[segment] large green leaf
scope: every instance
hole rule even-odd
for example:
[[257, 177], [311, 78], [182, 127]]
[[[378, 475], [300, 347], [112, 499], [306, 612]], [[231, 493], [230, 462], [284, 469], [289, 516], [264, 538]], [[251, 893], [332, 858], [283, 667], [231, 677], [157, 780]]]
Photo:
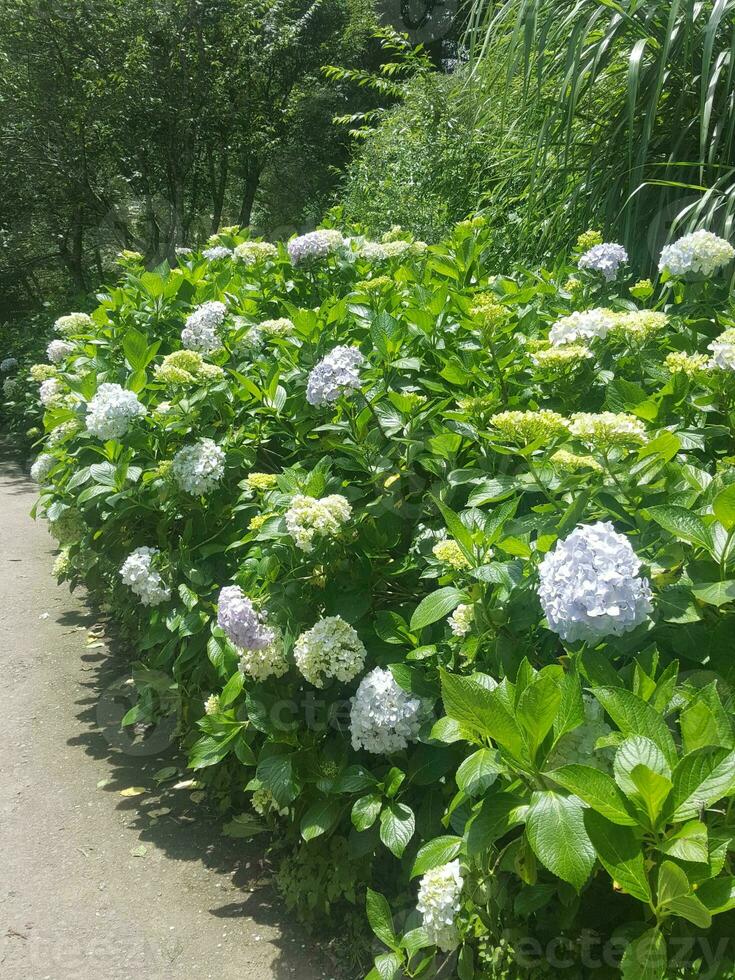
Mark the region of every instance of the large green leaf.
[[595, 850], [585, 828], [584, 819], [584, 809], [580, 801], [573, 797], [566, 797], [552, 791], [533, 792], [526, 818], [526, 834], [534, 854], [548, 870], [580, 891], [591, 873], [596, 857]]
[[515, 797], [506, 793], [495, 793], [485, 797], [478, 810], [468, 822], [465, 832], [468, 856], [475, 857], [482, 855], [496, 840], [524, 822], [528, 809], [521, 797]]
[[442, 671], [441, 676], [442, 698], [447, 715], [466, 727], [485, 737], [490, 737], [517, 758], [523, 758], [524, 748], [520, 729], [514, 718], [503, 704], [497, 691], [492, 691], [472, 679]]
[[551, 729], [562, 697], [561, 689], [557, 680], [550, 675], [537, 677], [523, 692], [517, 705], [517, 717], [524, 729], [531, 758], [534, 758], [536, 751]]
[[727, 794], [735, 784], [735, 751], [707, 747], [695, 751], [684, 757], [675, 769], [673, 775], [673, 803], [674, 807], [673, 820], [678, 821], [688, 820], [698, 815], [699, 811], [713, 804]]
[[463, 593], [452, 587], [446, 587], [435, 591], [421, 601], [411, 617], [410, 628], [412, 632], [416, 632], [448, 615], [462, 602], [465, 597]]
[[546, 773], [548, 777], [578, 797], [589, 806], [615, 824], [630, 826], [638, 824], [624, 795], [610, 776], [606, 773], [593, 767], [579, 764], [570, 764]]
[[464, 760], [457, 770], [456, 777], [457, 787], [471, 797], [481, 796], [495, 781], [498, 774], [503, 768], [497, 752], [483, 747]]
[[429, 841], [420, 848], [416, 856], [411, 872], [410, 878], [422, 875], [427, 871], [446, 864], [458, 856], [462, 843], [462, 838], [455, 836], [442, 836]]
[[314, 839], [331, 830], [339, 818], [341, 810], [341, 804], [334, 798], [327, 797], [316, 801], [307, 809], [300, 822], [300, 830], [302, 838], [307, 841]]
[[368, 921], [375, 935], [388, 947], [394, 949], [398, 947], [398, 939], [395, 933], [390, 906], [384, 896], [368, 887], [366, 897], [366, 910]]
[[667, 954], [666, 941], [659, 928], [655, 927], [645, 932], [631, 943], [627, 945], [621, 962], [621, 974], [622, 980], [662, 980], [666, 974], [668, 959]]
[[650, 769], [646, 766], [639, 764], [632, 769], [630, 777], [636, 789], [638, 797], [642, 800], [652, 828], [656, 826], [665, 803], [669, 796], [673, 787], [670, 779]]
[[415, 820], [413, 811], [406, 805], [393, 801], [382, 810], [380, 817], [380, 838], [383, 843], [396, 857], [400, 858], [414, 833], [415, 827]]
[[671, 777], [672, 770], [658, 746], [651, 740], [643, 736], [633, 736], [624, 740], [617, 749], [613, 764], [614, 777], [618, 785], [627, 796], [633, 796], [639, 791], [631, 776], [632, 771], [639, 765], [645, 766], [650, 770], [667, 778]]
[[730, 484], [716, 495], [713, 502], [713, 510], [717, 519], [725, 528], [729, 532], [735, 528], [735, 484]]
[[612, 878], [626, 892], [643, 902], [648, 903], [651, 899], [651, 891], [646, 872], [645, 861], [640, 838], [632, 828], [613, 823], [594, 810], [587, 810], [584, 817], [585, 827], [600, 861]]
[[655, 506], [648, 509], [649, 515], [661, 526], [679, 539], [702, 547], [709, 551], [712, 551], [712, 538], [709, 530], [700, 517], [684, 507], [676, 506]]
[[600, 702], [623, 734], [628, 735], [641, 735], [652, 740], [659, 747], [671, 768], [676, 764], [677, 756], [676, 749], [672, 735], [664, 719], [653, 706], [631, 692], [622, 688], [600, 687], [593, 690], [594, 695]]

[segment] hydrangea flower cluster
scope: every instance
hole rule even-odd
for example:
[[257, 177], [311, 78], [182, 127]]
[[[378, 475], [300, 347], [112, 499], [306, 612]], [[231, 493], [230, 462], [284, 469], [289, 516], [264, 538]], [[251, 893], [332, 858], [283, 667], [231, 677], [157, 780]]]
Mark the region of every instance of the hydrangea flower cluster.
[[589, 469], [598, 472], [602, 472], [603, 468], [591, 455], [580, 455], [564, 449], [558, 449], [550, 458], [552, 463], [559, 469], [569, 472], [577, 472]]
[[248, 598], [238, 585], [226, 585], [220, 592], [217, 602], [217, 624], [239, 650], [262, 650], [272, 643], [275, 637], [274, 631], [265, 625], [266, 615], [255, 608], [252, 599]]
[[206, 363], [198, 351], [183, 349], [166, 355], [161, 364], [155, 367], [155, 378], [163, 383], [173, 387], [183, 385], [189, 385], [219, 380], [224, 376], [224, 370], [219, 366]]
[[71, 544], [78, 541], [83, 535], [85, 531], [85, 524], [83, 516], [77, 508], [68, 507], [55, 519], [49, 520], [48, 525], [50, 533], [62, 546]]
[[579, 258], [578, 265], [580, 269], [588, 269], [600, 273], [607, 282], [615, 278], [621, 265], [628, 262], [628, 255], [624, 247], [616, 243], [601, 243], [593, 246]]
[[729, 242], [705, 230], [698, 230], [679, 239], [675, 242], [664, 247], [659, 260], [659, 270], [668, 272], [671, 276], [682, 276], [690, 273], [711, 276], [730, 262], [735, 256], [735, 250]]
[[469, 310], [470, 317], [478, 323], [483, 330], [490, 331], [503, 326], [508, 318], [508, 309], [499, 302], [496, 294], [489, 292], [475, 294]]
[[281, 807], [278, 803], [270, 790], [265, 787], [259, 787], [253, 791], [251, 799], [251, 804], [254, 810], [261, 816], [266, 816], [266, 814], [275, 813], [279, 816], [286, 817], [289, 813], [289, 809], [287, 806]]
[[461, 874], [459, 860], [455, 859], [447, 864], [427, 871], [422, 877], [419, 884], [417, 908], [423, 918], [423, 926], [430, 941], [444, 952], [450, 952], [459, 945], [459, 936], [455, 920], [461, 909], [460, 899], [463, 886], [463, 878]]
[[276, 474], [257, 472], [250, 472], [246, 478], [245, 481], [249, 489], [256, 491], [263, 492], [275, 487], [278, 479]]
[[611, 328], [615, 325], [616, 315], [613, 311], [606, 308], [595, 308], [590, 310], [580, 312], [576, 311], [566, 316], [561, 318], [552, 325], [549, 335], [549, 340], [553, 346], [569, 345], [581, 340], [604, 339]]
[[545, 409], [535, 411], [508, 411], [496, 414], [489, 421], [491, 426], [496, 429], [504, 441], [521, 444], [529, 444], [540, 439], [549, 440], [567, 434], [568, 426], [567, 420], [558, 413]]
[[386, 287], [393, 285], [393, 281], [389, 276], [381, 275], [368, 280], [362, 280], [357, 282], [355, 286], [356, 290], [361, 290], [368, 293], [377, 292]]
[[195, 443], [184, 447], [174, 455], [171, 472], [180, 489], [187, 493], [197, 496], [211, 492], [224, 475], [225, 461], [225, 453], [212, 439], [202, 438]]
[[0, 373], [9, 373], [15, 370], [18, 366], [18, 362], [16, 358], [12, 357], [8, 357], [0, 361]]
[[55, 447], [65, 442], [72, 436], [79, 432], [81, 425], [79, 421], [75, 419], [70, 419], [56, 426], [48, 435], [47, 443], [51, 447]]
[[247, 241], [238, 245], [234, 250], [234, 257], [248, 266], [270, 259], [275, 259], [278, 254], [278, 250], [276, 246], [269, 242]]
[[319, 688], [323, 687], [326, 680], [332, 678], [349, 683], [363, 668], [367, 652], [356, 631], [338, 615], [321, 619], [310, 629], [301, 634], [296, 641], [294, 648], [294, 658], [298, 668], [307, 681]]
[[36, 459], [31, 467], [30, 473], [31, 477], [36, 483], [40, 484], [44, 483], [49, 473], [56, 464], [57, 460], [52, 454], [42, 453]]
[[262, 334], [269, 336], [286, 336], [294, 331], [294, 325], [290, 318], [283, 318], [271, 319], [263, 321], [258, 324], [257, 330]]
[[443, 539], [434, 545], [432, 551], [437, 560], [450, 567], [456, 570], [466, 569], [470, 567], [470, 563], [457, 542], [453, 539]]
[[305, 261], [322, 259], [345, 245], [345, 241], [340, 231], [329, 229], [322, 229], [299, 236], [290, 240], [287, 246], [289, 256], [293, 264], [297, 265]]
[[592, 351], [587, 347], [581, 344], [570, 344], [561, 346], [554, 346], [536, 351], [532, 355], [532, 360], [538, 367], [556, 370], [576, 367], [586, 360], [593, 357]]
[[588, 445], [601, 449], [646, 442], [646, 428], [639, 419], [632, 415], [621, 413], [601, 412], [603, 413], [573, 413], [569, 430], [572, 435]]
[[52, 569], [52, 573], [59, 582], [70, 574], [72, 567], [72, 562], [67, 549], [61, 551], [55, 560]]
[[342, 395], [352, 390], [358, 390], [361, 386], [359, 369], [366, 360], [358, 348], [339, 345], [314, 366], [309, 375], [307, 385], [306, 400], [315, 407], [334, 402]]
[[49, 364], [33, 364], [29, 370], [30, 379], [39, 384], [57, 376], [57, 369], [53, 366]]
[[19, 397], [23, 391], [23, 387], [20, 381], [16, 378], [6, 378], [3, 383], [3, 394], [6, 399], [13, 400]]
[[351, 507], [345, 496], [334, 494], [319, 499], [300, 494], [293, 497], [285, 517], [286, 526], [297, 547], [308, 554], [314, 550], [314, 537], [334, 537], [338, 535], [343, 525], [349, 521], [351, 516]]
[[217, 245], [206, 249], [202, 253], [203, 257], [209, 261], [215, 261], [230, 258], [234, 255], [231, 249], [221, 245]]
[[195, 309], [187, 318], [186, 322], [181, 334], [181, 339], [184, 347], [205, 353], [209, 353], [221, 346], [219, 331], [225, 317], [226, 311], [225, 305], [218, 301], [208, 301]]
[[666, 328], [669, 322], [668, 316], [661, 312], [645, 310], [641, 310], [618, 314], [611, 332], [628, 340], [642, 343], [659, 334]]
[[89, 433], [103, 440], [118, 439], [127, 433], [133, 420], [146, 415], [146, 409], [140, 402], [135, 393], [114, 383], [103, 383], [87, 405], [86, 426]]
[[547, 758], [545, 765], [547, 769], [558, 768], [565, 765], [574, 764], [590, 765], [598, 769], [609, 770], [611, 766], [611, 754], [609, 750], [594, 750], [597, 741], [611, 733], [611, 728], [604, 720], [604, 711], [598, 701], [591, 695], [585, 692], [583, 698], [585, 721], [578, 727], [564, 734], [554, 747], [553, 751]]
[[129, 587], [145, 606], [151, 606], [158, 605], [170, 598], [170, 590], [166, 587], [160, 574], [155, 567], [155, 562], [159, 554], [158, 549], [150, 548], [145, 546], [136, 549], [131, 553], [120, 568], [120, 575], [124, 584]]
[[274, 639], [268, 646], [257, 650], [244, 650], [240, 653], [239, 670], [257, 681], [263, 681], [272, 676], [281, 678], [289, 669], [289, 664], [286, 655], [282, 637], [278, 631], [274, 631]]
[[689, 354], [685, 352], [675, 351], [670, 353], [666, 356], [664, 364], [671, 374], [678, 373], [682, 373], [692, 379], [700, 378], [707, 373], [710, 368], [711, 361], [706, 355], [700, 354]]
[[40, 386], [39, 393], [39, 397], [41, 404], [45, 407], [49, 408], [59, 404], [63, 396], [63, 389], [60, 380], [54, 376], [43, 381]]
[[209, 695], [204, 704], [204, 710], [206, 715], [214, 715], [220, 712], [220, 699], [218, 695], [213, 693]]
[[609, 635], [617, 636], [634, 629], [645, 621], [652, 609], [650, 588], [647, 580], [638, 576], [641, 564], [627, 538], [616, 532], [611, 522], [599, 522], [593, 525], [580, 525], [545, 556], [539, 567], [540, 582], [538, 593], [550, 629], [567, 642], [581, 641], [594, 643]]
[[87, 313], [74, 312], [60, 317], [56, 320], [54, 325], [56, 332], [63, 336], [70, 336], [76, 334], [87, 332], [94, 328], [94, 321]]
[[452, 633], [455, 637], [462, 638], [470, 633], [474, 622], [474, 606], [471, 604], [460, 604], [447, 619]]
[[51, 363], [57, 365], [63, 362], [75, 349], [75, 345], [66, 341], [60, 339], [56, 339], [51, 341], [47, 347], [47, 357]]
[[390, 670], [376, 667], [362, 679], [352, 700], [350, 720], [352, 747], [356, 750], [362, 749], [375, 754], [388, 755], [406, 748], [410, 742], [417, 740], [424, 713], [422, 701], [412, 697], [398, 685]]
[[586, 252], [598, 245], [602, 244], [603, 240], [602, 234], [599, 230], [590, 229], [578, 236], [575, 248], [579, 252]]
[[718, 369], [723, 370], [735, 371], [735, 327], [724, 331], [715, 341], [708, 345], [708, 349], [712, 352], [712, 359], [711, 366]]

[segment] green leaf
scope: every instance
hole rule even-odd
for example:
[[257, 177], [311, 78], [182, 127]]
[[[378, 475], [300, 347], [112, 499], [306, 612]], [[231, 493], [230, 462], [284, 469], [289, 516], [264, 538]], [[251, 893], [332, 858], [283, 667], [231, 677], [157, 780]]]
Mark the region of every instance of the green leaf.
[[494, 750], [482, 748], [464, 760], [457, 770], [456, 777], [457, 787], [471, 797], [480, 796], [493, 784], [502, 768], [498, 755]]
[[448, 615], [462, 602], [465, 597], [463, 593], [452, 587], [446, 587], [438, 590], [425, 597], [419, 604], [411, 617], [410, 630], [416, 632]]
[[388, 902], [384, 896], [368, 887], [366, 897], [366, 910], [368, 921], [375, 935], [387, 946], [392, 949], [398, 949], [398, 939], [395, 933], [390, 907]]
[[431, 495], [431, 498], [441, 513], [450, 534], [458, 544], [464, 555], [474, 565], [473, 543], [472, 536], [469, 530], [463, 523], [459, 515], [452, 510], [435, 496]]
[[537, 750], [551, 729], [562, 698], [562, 692], [558, 681], [549, 674], [535, 679], [523, 692], [517, 705], [517, 716], [525, 732], [530, 755], [534, 758]]
[[697, 893], [700, 900], [712, 915], [720, 914], [735, 908], [735, 876], [724, 876], [706, 881], [701, 884]]
[[520, 729], [508, 710], [504, 707], [495, 691], [491, 691], [477, 682], [465, 677], [441, 671], [442, 698], [447, 715], [456, 720], [463, 726], [495, 740], [498, 744], [518, 757], [523, 756], [523, 745]]
[[663, 841], [658, 849], [663, 853], [683, 861], [698, 863], [707, 863], [709, 859], [708, 835], [706, 826], [698, 820], [694, 820], [687, 823]]
[[690, 819], [698, 815], [699, 811], [711, 805], [726, 795], [732, 788], [735, 783], [735, 751], [708, 747], [704, 747], [693, 752], [684, 757], [674, 770], [673, 777], [673, 801], [674, 807], [673, 820], [678, 822]]
[[558, 710], [553, 724], [555, 742], [568, 732], [573, 730], [583, 724], [585, 720], [584, 705], [579, 677], [575, 668], [564, 675], [561, 685], [561, 698]]
[[256, 778], [272, 793], [279, 805], [286, 806], [294, 800], [298, 792], [298, 787], [294, 779], [293, 760], [292, 754], [279, 753], [263, 757], [259, 760], [256, 772]]
[[[135, 372], [144, 369], [155, 352], [148, 358], [148, 343], [145, 335], [133, 328], [128, 328], [123, 338], [122, 345], [125, 356], [130, 366]], [[156, 349], [160, 345], [157, 342]]]
[[392, 802], [383, 809], [380, 816], [380, 838], [383, 843], [396, 857], [400, 858], [414, 833], [415, 827], [415, 820], [413, 811], [406, 805], [396, 802]]
[[352, 824], [359, 833], [370, 828], [374, 823], [380, 813], [382, 806], [382, 801], [381, 797], [373, 794], [369, 794], [360, 798], [354, 802], [351, 813]]
[[735, 484], [731, 484], [717, 494], [713, 502], [713, 510], [717, 519], [723, 526], [728, 533], [735, 528]]
[[659, 747], [669, 765], [673, 767], [676, 763], [677, 755], [673, 738], [665, 721], [655, 708], [631, 692], [621, 688], [602, 687], [593, 689], [593, 693], [624, 735], [641, 735], [650, 739]]
[[579, 892], [589, 877], [596, 859], [595, 850], [584, 826], [584, 809], [580, 801], [572, 797], [565, 797], [551, 791], [533, 792], [526, 818], [526, 834], [534, 854], [549, 871], [570, 884]]
[[229, 680], [225, 686], [220, 696], [220, 708], [223, 709], [230, 705], [239, 695], [243, 689], [244, 681], [244, 674], [238, 670]]
[[441, 836], [430, 841], [423, 845], [419, 850], [414, 861], [410, 876], [412, 878], [423, 874], [427, 871], [446, 864], [458, 856], [462, 843], [462, 838], [454, 836]]
[[639, 764], [632, 769], [630, 777], [636, 788], [637, 794], [644, 804], [652, 827], [655, 827], [662, 810], [663, 806], [670, 794], [673, 787], [671, 780], [653, 771], [646, 766]]
[[705, 746], [713, 746], [731, 749], [734, 745], [732, 725], [719, 697], [715, 681], [699, 692], [680, 714], [680, 725], [685, 752], [688, 753]]
[[300, 822], [300, 830], [302, 838], [306, 841], [314, 839], [331, 830], [339, 818], [342, 807], [336, 799], [327, 797], [316, 801], [309, 807]]
[[664, 861], [659, 870], [657, 893], [657, 902], [659, 907], [663, 907], [676, 899], [688, 895], [691, 889], [686, 873], [677, 865], [670, 861]]
[[666, 974], [668, 961], [665, 938], [658, 928], [654, 927], [627, 945], [621, 963], [621, 974], [622, 980], [662, 980]]
[[676, 506], [655, 506], [648, 509], [649, 515], [662, 527], [676, 537], [689, 543], [701, 546], [710, 552], [713, 547], [711, 533], [700, 517], [684, 507]]
[[694, 583], [691, 587], [691, 591], [698, 600], [708, 605], [712, 605], [718, 608], [731, 602], [735, 601], [735, 580], [730, 579], [722, 581]]
[[618, 748], [613, 763], [613, 768], [615, 780], [622, 791], [628, 796], [635, 795], [638, 788], [630, 775], [636, 766], [642, 765], [666, 778], [670, 778], [672, 771], [663, 754], [656, 744], [643, 736], [635, 736], [624, 740]]
[[527, 811], [522, 799], [506, 793], [497, 793], [486, 796], [479, 809], [468, 822], [465, 832], [468, 856], [475, 858], [484, 853], [494, 841], [515, 827], [524, 822]]
[[584, 817], [585, 827], [599, 859], [612, 879], [618, 883], [622, 890], [643, 902], [648, 903], [651, 899], [651, 892], [646, 873], [645, 860], [640, 839], [632, 828], [613, 823], [594, 810], [587, 810]]
[[593, 767], [579, 764], [570, 764], [544, 774], [614, 823], [626, 826], [637, 826], [637, 820], [631, 813], [630, 807], [621, 791], [610, 776], [606, 773]]

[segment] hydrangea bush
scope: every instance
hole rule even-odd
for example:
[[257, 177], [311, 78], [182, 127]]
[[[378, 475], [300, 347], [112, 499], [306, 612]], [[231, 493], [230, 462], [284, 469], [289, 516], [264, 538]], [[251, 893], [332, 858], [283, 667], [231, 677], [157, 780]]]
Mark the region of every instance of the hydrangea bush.
[[[607, 973], [632, 979], [677, 976], [676, 942], [728, 937], [735, 910], [733, 866], [735, 755], [732, 696], [735, 613], [735, 314], [726, 279], [732, 248], [702, 236], [665, 249], [657, 282], [637, 281], [622, 248], [582, 235], [577, 255], [541, 270], [487, 268], [484, 221], [474, 218], [428, 249], [395, 232], [406, 247], [381, 249], [332, 229], [268, 248], [232, 231], [152, 272], [131, 264], [92, 315], [62, 317], [56, 330], [73, 346], [56, 365], [22, 366], [17, 373], [43, 421], [34, 476], [41, 481], [39, 509], [60, 532], [59, 576], [104, 595], [136, 647], [138, 702], [125, 724], [175, 710], [189, 764], [223, 816], [225, 832], [243, 836], [271, 827], [286, 858], [278, 879], [297, 912], [356, 908], [376, 934], [371, 980], [407, 976], [550, 977], [549, 944], [583, 977], [586, 936], [603, 944]], [[529, 941], [543, 952], [529, 966]]]

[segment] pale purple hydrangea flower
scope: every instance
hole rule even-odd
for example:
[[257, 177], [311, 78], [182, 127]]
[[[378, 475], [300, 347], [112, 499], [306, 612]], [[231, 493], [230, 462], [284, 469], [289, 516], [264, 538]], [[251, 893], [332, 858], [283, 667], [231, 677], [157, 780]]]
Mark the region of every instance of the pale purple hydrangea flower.
[[289, 257], [294, 265], [308, 260], [324, 258], [345, 244], [345, 240], [338, 230], [324, 229], [305, 234], [290, 240], [287, 246]]
[[608, 281], [614, 280], [621, 265], [628, 262], [628, 255], [624, 247], [616, 243], [602, 243], [592, 247], [579, 258], [578, 265], [580, 269], [587, 269], [598, 272]]
[[276, 637], [275, 631], [266, 626], [266, 615], [256, 610], [250, 598], [245, 596], [240, 586], [232, 585], [222, 588], [219, 594], [217, 620], [219, 626], [238, 649], [249, 651], [263, 650], [273, 644]]
[[159, 553], [158, 549], [143, 546], [136, 549], [129, 555], [120, 569], [120, 575], [123, 582], [141, 601], [143, 605], [151, 606], [158, 605], [170, 598], [170, 589], [166, 587], [162, 578], [155, 566]]
[[343, 394], [361, 388], [359, 369], [366, 359], [356, 347], [337, 346], [319, 362], [315, 366], [311, 371], [308, 379], [306, 397], [310, 405], [319, 406], [333, 402]]
[[233, 257], [233, 251], [227, 247], [219, 245], [221, 246], [216, 246], [206, 249], [202, 253], [203, 257], [210, 261], [214, 261]]

